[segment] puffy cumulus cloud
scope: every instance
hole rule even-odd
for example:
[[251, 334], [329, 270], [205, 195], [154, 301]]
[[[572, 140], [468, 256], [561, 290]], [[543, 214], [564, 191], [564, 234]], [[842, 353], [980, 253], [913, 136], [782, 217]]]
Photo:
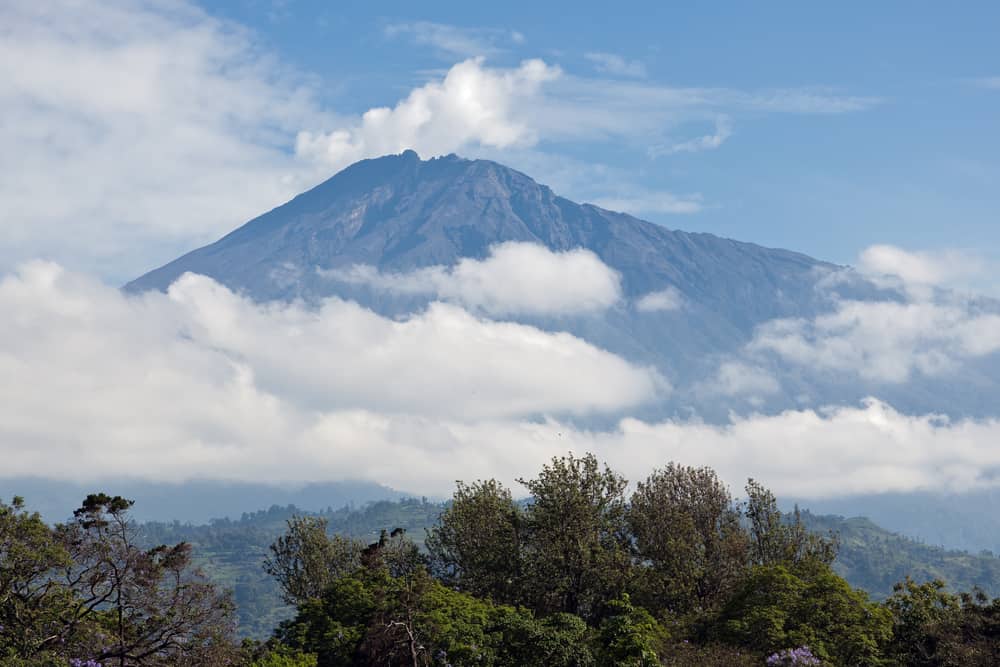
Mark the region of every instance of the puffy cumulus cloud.
[[531, 109], [523, 108], [544, 84], [559, 77], [562, 70], [537, 59], [525, 61], [513, 69], [487, 67], [480, 56], [454, 65], [440, 81], [431, 81], [413, 91], [393, 108], [383, 107], [369, 109], [354, 123], [327, 133], [300, 132], [296, 141], [296, 152], [339, 168], [369, 156], [399, 152], [410, 147], [423, 155], [438, 155], [477, 145], [500, 148], [535, 144], [538, 140], [537, 128], [527, 121]]
[[[531, 475], [551, 456], [590, 450], [635, 480], [668, 461], [712, 466], [734, 486], [752, 474], [786, 496], [817, 497], [888, 491], [957, 490], [1000, 484], [1000, 422], [905, 415], [874, 399], [858, 406], [735, 417], [723, 426], [680, 418], [656, 423], [627, 418], [608, 430], [586, 430], [561, 418], [525, 419], [527, 413], [609, 411], [623, 412], [656, 394], [660, 378], [564, 334], [549, 334], [526, 326], [480, 320], [452, 306], [439, 305], [403, 321], [387, 320], [349, 303], [331, 299], [314, 311], [297, 305], [254, 305], [203, 277], [186, 276], [165, 293], [130, 296], [47, 263], [33, 263], [0, 281], [0, 309], [5, 319], [0, 344], [0, 458], [7, 476], [35, 475], [80, 480], [120, 476], [173, 481], [200, 478], [277, 482], [367, 479], [430, 493], [449, 493], [454, 479]], [[743, 370], [729, 374], [742, 382]]]
[[[323, 131], [303, 131], [297, 137], [296, 148], [298, 155], [338, 168], [362, 158], [412, 149], [427, 157], [453, 152], [511, 151], [535, 147], [541, 142], [630, 140], [647, 147], [650, 139], [682, 124], [715, 120], [716, 133], [676, 145], [675, 152], [711, 149], [722, 144], [732, 131], [728, 111], [744, 111], [780, 113], [842, 113], [860, 111], [878, 103], [873, 99], [841, 96], [829, 91], [810, 89], [757, 91], [711, 88], [679, 88], [661, 84], [604, 77], [589, 78], [567, 74], [560, 67], [532, 58], [513, 68], [489, 66], [481, 55], [456, 63], [441, 78], [433, 78], [413, 90], [393, 107], [375, 107], [358, 117]], [[444, 40], [439, 26], [434, 31], [427, 25], [408, 24], [394, 29], [396, 33], [419, 34]], [[694, 204], [669, 202], [662, 198], [647, 210], [677, 209], [678, 204], [690, 212]], [[473, 51], [477, 46], [467, 40], [468, 33], [460, 33], [464, 39], [455, 42], [454, 50]], [[605, 57], [602, 61], [607, 68], [612, 61]], [[628, 69], [636, 64], [621, 62]]]
[[612, 306], [621, 299], [620, 275], [606, 265], [591, 251], [584, 249], [554, 252], [539, 244], [508, 242], [492, 246], [486, 259], [463, 258], [454, 267], [434, 266], [405, 273], [381, 273], [374, 267], [364, 265], [321, 272], [329, 278], [354, 284], [361, 284], [398, 294], [428, 295], [491, 315], [562, 315], [598, 312]]
[[664, 289], [648, 293], [636, 300], [635, 305], [636, 309], [641, 312], [655, 312], [672, 311], [680, 309], [684, 303], [684, 298], [678, 289], [671, 286]]
[[[0, 283], [0, 308], [9, 324], [1, 335], [7, 407], [14, 421], [43, 414], [34, 408], [50, 403], [66, 403], [70, 412], [101, 414], [119, 409], [140, 414], [168, 410], [179, 424], [211, 423], [205, 412], [223, 411], [237, 397], [261, 406], [261, 415], [268, 414], [267, 406], [290, 405], [297, 411], [366, 409], [440, 417], [491, 418], [553, 413], [578, 414], [615, 411], [655, 398], [668, 385], [655, 371], [634, 366], [569, 334], [544, 332], [530, 326], [480, 319], [455, 306], [432, 304], [426, 311], [398, 321], [382, 317], [351, 302], [331, 298], [313, 310], [297, 304], [255, 304], [207, 278], [189, 274], [178, 280], [165, 295], [153, 293], [132, 297], [45, 263], [34, 263]], [[142, 404], [129, 406], [130, 391]], [[178, 405], [168, 405], [175, 392]]]
[[759, 328], [747, 349], [751, 352], [769, 352], [797, 365], [837, 372], [855, 373], [870, 380], [892, 383], [905, 382], [916, 372], [931, 376], [953, 371], [967, 360], [1000, 351], [1000, 314], [983, 310], [974, 304], [956, 300], [947, 303], [838, 300], [834, 310], [813, 319], [782, 319], [769, 322]]
[[585, 430], [558, 419], [525, 420], [518, 411], [620, 409], [648, 397], [658, 381], [651, 375], [575, 340], [516, 325], [483, 322], [444, 305], [404, 322], [385, 321], [350, 304], [331, 300], [319, 310], [250, 304], [203, 278], [185, 277], [168, 293], [130, 297], [47, 264], [33, 264], [0, 283], [0, 303], [7, 325], [0, 333], [0, 456], [6, 474], [81, 480], [119, 476], [173, 481], [200, 478], [277, 482], [366, 479], [429, 493], [448, 494], [455, 479], [531, 475], [551, 456], [591, 451], [635, 480], [668, 461], [712, 466], [734, 486], [752, 474], [782, 494], [815, 497], [886, 491], [953, 490], [992, 486], [1000, 480], [999, 422], [903, 415], [877, 400], [855, 407], [736, 417], [726, 426], [679, 419], [653, 423], [628, 418], [609, 430]]
[[785, 411], [779, 414], [736, 417], [728, 425], [718, 426], [687, 421], [670, 421], [653, 424], [626, 418], [615, 432], [575, 434], [574, 448], [595, 450], [635, 479], [648, 473], [649, 469], [672, 459], [686, 464], [713, 466], [730, 484], [739, 485], [750, 475], [773, 487], [781, 495], [813, 498], [893, 491], [940, 490], [959, 491], [1000, 485], [1000, 453], [994, 445], [1000, 433], [1000, 423], [996, 419], [952, 421], [936, 415], [909, 416], [882, 402], [870, 399], [860, 406]]
[[5, 120], [0, 125], [0, 216], [4, 230], [0, 266], [39, 256], [63, 258], [78, 267], [113, 271], [114, 278], [127, 277], [193, 243], [209, 240], [242, 221], [284, 200], [316, 180], [315, 167], [297, 162], [288, 151], [300, 127], [331, 122], [313, 101], [311, 82], [277, 63], [257, 47], [251, 34], [185, 3], [122, 0], [94, 3], [55, 0], [43, 3], [0, 3], [0, 98]]

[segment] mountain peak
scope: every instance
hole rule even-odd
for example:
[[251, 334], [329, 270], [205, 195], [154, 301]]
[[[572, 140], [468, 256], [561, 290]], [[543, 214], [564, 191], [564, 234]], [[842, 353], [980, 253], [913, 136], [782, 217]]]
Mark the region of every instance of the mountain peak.
[[724, 277], [738, 291], [745, 282], [758, 282], [760, 265], [783, 279], [811, 270], [818, 262], [802, 255], [724, 240], [707, 234], [688, 234], [589, 205], [581, 205], [561, 197], [523, 173], [493, 161], [465, 158], [452, 154], [423, 161], [413, 149], [398, 154], [363, 160], [348, 167], [312, 189], [249, 222], [213, 244], [194, 251], [128, 284], [128, 290], [164, 289], [185, 271], [202, 273], [262, 300], [334, 294], [338, 287], [317, 277], [319, 272], [357, 264], [371, 265], [385, 271], [406, 271], [433, 265], [453, 265], [463, 257], [483, 258], [493, 245], [506, 242], [534, 242], [557, 252], [586, 247], [621, 274], [626, 295], [670, 287], [704, 291], [703, 282]]
[[[483, 260], [498, 243], [534, 243], [555, 252], [586, 248], [620, 276], [621, 304], [597, 316], [547, 324], [532, 319], [533, 324], [565, 330], [632, 361], [654, 365], [671, 378], [703, 377], [714, 358], [737, 351], [751, 339], [756, 326], [771, 319], [811, 317], [829, 307], [829, 298], [814, 287], [826, 271], [836, 267], [797, 253], [719, 238], [711, 234], [676, 231], [623, 214], [569, 201], [522, 173], [499, 163], [450, 155], [423, 161], [413, 150], [357, 162], [305, 193], [252, 220], [221, 239], [146, 274], [126, 286], [127, 291], [164, 290], [186, 271], [205, 275], [257, 301], [302, 299], [310, 303], [331, 296], [350, 299], [387, 316], [406, 315], [440, 296], [411, 290], [391, 292], [375, 284], [336, 279], [360, 264], [383, 274], [404, 274], [428, 267], [452, 267], [464, 259]], [[658, 294], [671, 294], [671, 299], [645, 300]]]

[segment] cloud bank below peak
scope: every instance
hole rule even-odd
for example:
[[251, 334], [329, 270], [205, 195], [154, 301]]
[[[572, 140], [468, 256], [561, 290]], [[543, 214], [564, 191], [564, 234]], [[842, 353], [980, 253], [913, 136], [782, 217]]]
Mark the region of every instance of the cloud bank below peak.
[[[449, 493], [454, 480], [493, 477], [510, 480], [567, 451], [592, 451], [634, 480], [668, 461], [713, 466], [734, 486], [752, 474], [782, 494], [811, 498], [890, 491], [959, 490], [1000, 486], [1000, 423], [995, 419], [949, 419], [935, 415], [907, 415], [874, 398], [854, 407], [807, 408], [731, 417], [727, 424], [709, 424], [693, 417], [648, 421], [625, 416], [670, 390], [663, 378], [569, 335], [477, 317], [456, 306], [439, 303], [400, 321], [384, 318], [351, 302], [330, 298], [314, 309], [297, 304], [254, 304], [204, 277], [187, 274], [164, 293], [131, 296], [48, 263], [32, 263], [0, 280], [0, 309], [9, 325], [0, 330], [0, 412], [0, 453], [6, 475], [37, 475], [78, 481], [119, 477], [175, 481], [199, 478], [270, 482], [364, 479], [429, 493]], [[754, 368], [730, 366], [718, 378], [731, 391], [774, 389]], [[617, 424], [585, 429], [570, 416], [605, 413]]]

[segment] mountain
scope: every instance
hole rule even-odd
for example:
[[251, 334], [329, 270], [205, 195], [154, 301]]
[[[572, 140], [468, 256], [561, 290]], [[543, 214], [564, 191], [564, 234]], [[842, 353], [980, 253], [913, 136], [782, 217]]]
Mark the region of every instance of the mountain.
[[[777, 317], [810, 317], [830, 308], [830, 294], [815, 288], [823, 276], [840, 267], [793, 252], [721, 238], [711, 234], [677, 231], [624, 214], [569, 201], [524, 174], [491, 161], [463, 159], [454, 155], [423, 161], [412, 150], [400, 154], [359, 162], [283, 205], [252, 220], [213, 244], [193, 251], [127, 284], [127, 291], [164, 290], [185, 271], [204, 274], [259, 301], [300, 298], [309, 301], [332, 295], [353, 299], [383, 314], [394, 315], [421, 307], [428, 299], [395, 296], [328, 277], [336, 270], [366, 264], [386, 273], [400, 273], [430, 266], [452, 266], [463, 258], [484, 258], [492, 245], [510, 241], [538, 243], [556, 252], [586, 247], [620, 275], [627, 304], [655, 291], [670, 290], [681, 298], [682, 309], [639, 313], [634, 307], [614, 308], [601, 317], [520, 318], [544, 328], [567, 330], [635, 362], [656, 365], [677, 386], [692, 385], [713, 372], [720, 357], [738, 351], [752, 336], [755, 326]], [[672, 408], [691, 404], [691, 397], [680, 394]], [[716, 405], [706, 402], [700, 411], [710, 417]], [[724, 418], [728, 409], [717, 409], [717, 416]]]
[[[759, 326], [777, 318], [811, 318], [834, 311], [840, 299], [905, 302], [907, 296], [902, 290], [871, 282], [852, 270], [797, 253], [699, 233], [684, 232], [564, 198], [520, 172], [491, 161], [448, 156], [427, 160], [410, 151], [356, 163], [294, 199], [252, 220], [216, 242], [193, 251], [127, 284], [126, 291], [163, 290], [186, 271], [203, 274], [258, 301], [299, 299], [309, 303], [332, 295], [350, 299], [389, 317], [421, 310], [434, 296], [401, 294], [336, 278], [355, 266], [373, 267], [383, 274], [400, 274], [435, 266], [451, 267], [464, 258], [484, 259], [495, 244], [526, 241], [557, 251], [587, 248], [621, 276], [623, 302], [599, 314], [549, 316], [525, 315], [510, 318], [549, 330], [567, 331], [638, 364], [656, 366], [675, 388], [660, 403], [636, 409], [634, 417], [651, 419], [695, 414], [708, 422], [725, 423], [732, 413], [772, 412], [804, 406], [853, 405], [874, 395], [906, 414], [943, 414], [953, 418], [993, 416], [1000, 397], [1000, 354], [982, 357], [941, 375], [915, 375], [903, 383], [866, 378], [853, 370], [826, 370], [788, 363], [773, 355], [756, 355], [752, 361], [780, 384], [780, 391], [739, 393], [720, 390], [720, 363], [741, 358]], [[996, 535], [972, 530], [977, 521], [960, 496], [935, 498], [938, 521], [921, 522], [905, 509], [909, 493], [894, 497], [869, 496], [864, 507], [826, 502], [824, 512], [870, 514], [888, 527], [928, 541], [976, 549], [994, 548]], [[676, 295], [679, 307], [650, 311], [636, 307], [643, 296], [666, 290]], [[978, 512], [1000, 511], [1000, 499], [989, 498]], [[975, 308], [1000, 313], [1000, 304], [983, 302]], [[592, 417], [587, 425], [609, 424]]]

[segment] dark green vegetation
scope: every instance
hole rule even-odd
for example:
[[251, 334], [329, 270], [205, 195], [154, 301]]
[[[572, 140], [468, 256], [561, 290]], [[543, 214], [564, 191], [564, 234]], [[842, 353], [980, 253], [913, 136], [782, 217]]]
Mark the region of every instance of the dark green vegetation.
[[906, 577], [919, 581], [943, 580], [955, 591], [979, 588], [991, 596], [1000, 596], [1000, 558], [988, 552], [973, 554], [927, 545], [884, 530], [867, 519], [858, 517], [847, 519], [835, 516], [819, 516], [804, 511], [801, 515], [803, 523], [811, 530], [824, 534], [833, 533], [838, 536], [839, 548], [833, 569], [854, 586], [866, 590], [879, 600], [892, 594], [894, 585]]
[[[443, 506], [416, 499], [306, 515], [282, 507], [200, 527], [165, 524], [134, 525], [129, 519], [130, 501], [103, 495], [90, 495], [68, 524], [49, 527], [19, 501], [0, 505], [0, 665], [229, 665], [302, 667], [324, 665], [1000, 665], [1000, 602], [979, 591], [953, 595], [940, 580], [923, 583], [918, 579], [952, 569], [969, 580], [996, 583], [992, 560], [936, 550], [883, 533], [868, 522], [779, 512], [773, 494], [751, 479], [744, 502], [736, 502], [711, 470], [667, 465], [626, 493], [626, 481], [591, 457], [555, 459], [534, 478], [519, 480], [530, 496], [521, 503], [496, 480], [459, 485], [451, 502]], [[879, 587], [900, 568], [899, 582], [882, 602], [851, 586], [837, 571], [871, 578]], [[242, 620], [273, 628], [268, 641], [236, 640], [234, 598]], [[907, 558], [925, 557], [924, 565], [906, 571]]]
[[180, 523], [146, 523], [141, 525], [140, 537], [145, 545], [152, 546], [165, 543], [188, 542], [194, 547], [194, 559], [210, 579], [232, 592], [238, 610], [239, 632], [242, 636], [267, 637], [279, 621], [291, 615], [292, 609], [281, 602], [279, 585], [263, 569], [263, 562], [268, 553], [268, 546], [286, 531], [286, 521], [296, 516], [309, 514], [327, 520], [330, 532], [369, 541], [377, 539], [381, 529], [401, 527], [416, 541], [421, 543], [427, 527], [432, 526], [443, 509], [442, 505], [419, 499], [407, 499], [400, 501], [378, 501], [357, 509], [347, 507], [315, 513], [306, 513], [293, 507], [273, 507], [267, 510], [244, 514], [239, 520], [215, 520], [207, 525], [194, 526]]
[[[378, 538], [381, 529], [405, 528], [407, 536], [422, 546], [427, 530], [434, 526], [447, 504], [431, 503], [424, 499], [409, 498], [398, 501], [378, 501], [359, 508], [345, 507], [311, 514], [291, 506], [244, 514], [239, 520], [215, 520], [204, 526], [175, 523], [144, 523], [139, 536], [142, 543], [151, 546], [164, 543], [188, 542], [194, 546], [193, 558], [210, 579], [233, 592], [239, 615], [239, 631], [242, 636], [266, 637], [277, 624], [291, 613], [292, 608], [282, 604], [277, 583], [261, 569], [270, 544], [286, 530], [286, 520], [296, 516], [317, 516], [328, 520], [330, 533], [353, 537], [370, 542]], [[980, 588], [993, 597], [1000, 595], [1000, 559], [990, 554], [977, 555], [930, 546], [884, 530], [866, 519], [815, 515], [803, 510], [800, 520], [813, 532], [837, 535], [839, 547], [832, 569], [853, 586], [867, 591], [874, 599], [881, 600], [892, 594], [894, 585], [908, 576], [917, 581], [943, 580], [955, 591]]]

